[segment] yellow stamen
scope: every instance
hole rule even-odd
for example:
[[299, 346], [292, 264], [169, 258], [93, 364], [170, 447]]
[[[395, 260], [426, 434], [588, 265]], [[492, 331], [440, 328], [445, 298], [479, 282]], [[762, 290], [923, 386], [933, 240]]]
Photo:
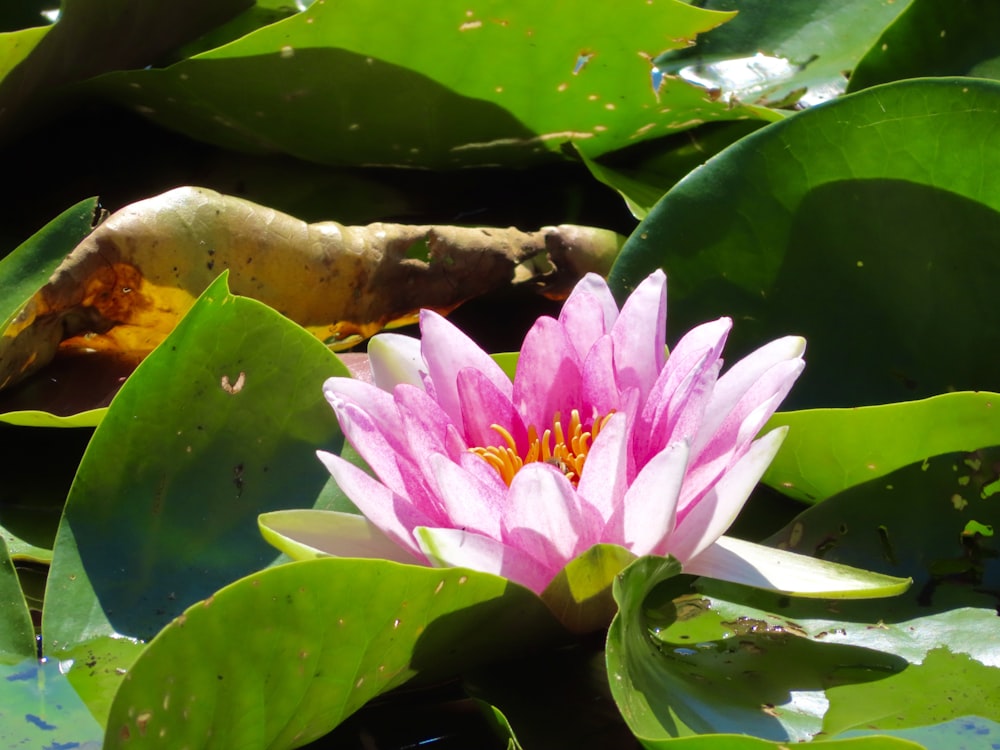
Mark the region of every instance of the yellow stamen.
[[504, 445], [469, 448], [469, 450], [482, 458], [497, 471], [508, 487], [517, 473], [525, 464], [541, 461], [552, 464], [561, 470], [575, 487], [578, 483], [588, 454], [593, 442], [614, 412], [595, 419], [589, 430], [585, 429], [578, 410], [573, 409], [571, 413], [567, 431], [565, 431], [558, 411], [554, 416], [552, 428], [544, 430], [540, 439], [536, 427], [532, 425], [527, 428], [528, 447], [523, 457], [518, 452], [516, 442], [508, 430], [496, 423], [491, 428], [503, 438]]

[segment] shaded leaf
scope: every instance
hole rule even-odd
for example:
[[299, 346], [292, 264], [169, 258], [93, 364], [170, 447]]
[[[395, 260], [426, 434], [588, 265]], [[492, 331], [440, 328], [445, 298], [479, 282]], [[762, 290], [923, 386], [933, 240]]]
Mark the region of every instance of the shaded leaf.
[[696, 639], [684, 632], [687, 621], [696, 618], [705, 606], [698, 602], [675, 603], [661, 585], [680, 570], [676, 562], [643, 557], [621, 574], [614, 588], [620, 610], [608, 632], [607, 659], [611, 689], [627, 723], [643, 742], [702, 733], [743, 733], [775, 741], [806, 741], [821, 731], [828, 702], [823, 693], [835, 684], [876, 681], [903, 670], [907, 663], [900, 658], [855, 646], [820, 643], [779, 627], [752, 629], [711, 638], [699, 633]]
[[1000, 260], [982, 238], [1000, 233], [1000, 151], [991, 148], [1000, 107], [1000, 84], [970, 78], [906, 81], [870, 89], [806, 110], [754, 133], [715, 157], [668, 192], [626, 243], [609, 278], [620, 295], [631, 289], [655, 267], [666, 268], [670, 281], [672, 331], [683, 331], [705, 320], [728, 314], [737, 321], [726, 352], [734, 359], [768, 339], [793, 332], [807, 336], [809, 366], [786, 403], [798, 405], [855, 405], [924, 397], [950, 390], [991, 389], [1000, 379], [1000, 360], [980, 354], [1000, 348], [1000, 309], [993, 302], [993, 281], [1000, 273]]
[[93, 436], [70, 491], [56, 541], [43, 616], [45, 654], [70, 665], [69, 679], [96, 716], [103, 721], [122, 673], [159, 629], [191, 604], [235, 579], [273, 563], [278, 556], [257, 533], [257, 515], [262, 511], [327, 504], [329, 475], [315, 457], [316, 447], [337, 451], [342, 440], [335, 418], [322, 396], [321, 383], [329, 376], [346, 374], [346, 370], [318, 340], [261, 303], [229, 294], [223, 277], [211, 285], [160, 348], [146, 359], [120, 391]]
[[823, 409], [776, 413], [764, 429], [788, 424], [789, 433], [761, 481], [782, 493], [807, 502], [819, 502], [836, 493], [929, 457], [959, 451], [973, 451], [983, 446], [1000, 445], [1000, 395], [986, 392], [964, 392], [940, 395], [924, 400], [849, 409]]
[[253, 0], [228, 0], [207, 4], [190, 0], [151, 0], [138, 5], [127, 0], [61, 0], [59, 20], [52, 25], [19, 31], [0, 38], [0, 134], [8, 136], [14, 130], [26, 127], [40, 106], [52, 106], [59, 99], [52, 93], [60, 86], [114, 69], [134, 67], [140, 68], [156, 62], [157, 57], [174, 47], [202, 33], [251, 5]]
[[964, 75], [1000, 79], [1000, 41], [994, 31], [1000, 24], [1000, 6], [989, 0], [965, 0], [958, 2], [939, 3], [934, 0], [911, 0], [908, 6], [884, 32], [858, 64], [851, 76], [847, 90], [854, 91], [899, 79], [938, 76]]
[[567, 225], [527, 233], [512, 229], [480, 229], [379, 224], [350, 228], [329, 221], [311, 225], [247, 201], [196, 188], [180, 188], [122, 209], [94, 230], [47, 279], [39, 274], [37, 292], [7, 326], [0, 344], [0, 379], [10, 384], [37, 370], [60, 352], [74, 382], [83, 380], [104, 391], [97, 403], [59, 387], [76, 411], [62, 411], [40, 390], [31, 406], [12, 396], [19, 410], [44, 409], [62, 415], [105, 405], [132, 368], [168, 334], [194, 301], [222, 269], [229, 269], [234, 291], [262, 300], [328, 343], [346, 347], [392, 323], [412, 322], [421, 306], [448, 311], [470, 297], [518, 281], [548, 280], [553, 293], [587, 270], [605, 270], [618, 249], [619, 237], [610, 231]]
[[[166, 69], [112, 73], [88, 84], [86, 92], [109, 96], [162, 124], [224, 147], [256, 152], [279, 151], [326, 164], [397, 165], [441, 168], [474, 165], [519, 164], [551, 160], [562, 144], [571, 141], [591, 156], [708, 121], [753, 117], [774, 119], [769, 111], [717, 102], [698, 86], [653, 77], [652, 58], [665, 50], [685, 47], [699, 34], [726, 21], [731, 14], [711, 12], [674, 0], [649, 4], [635, 0], [604, 9], [578, 2], [556, 6], [527, 2], [494, 2], [472, 8], [455, 0], [437, 3], [432, 14], [416, 0], [394, 3], [392, 24], [385, 22], [385, 5], [355, 1], [334, 3], [316, 2], [302, 13]], [[233, 89], [231, 80], [254, 80], [252, 89]]]
[[[499, 577], [467, 570], [414, 567], [385, 561], [326, 558], [283, 565], [242, 579], [180, 615], [159, 634], [131, 669], [115, 699], [107, 727], [106, 748], [161, 746], [161, 735], [189, 747], [295, 747], [320, 737], [372, 698], [415, 677], [437, 679], [482, 660], [496, 658], [559, 631], [536, 595]], [[243, 623], [239, 649], [231, 648], [233, 622]]]
[[0, 534], [0, 665], [17, 664], [28, 659], [34, 659], [36, 652], [34, 629], [16, 571], [9, 555], [7, 544]]

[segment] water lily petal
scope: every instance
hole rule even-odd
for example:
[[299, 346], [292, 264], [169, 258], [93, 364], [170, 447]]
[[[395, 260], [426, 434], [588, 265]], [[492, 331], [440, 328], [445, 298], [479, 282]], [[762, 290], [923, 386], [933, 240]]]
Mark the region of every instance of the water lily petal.
[[513, 402], [526, 425], [534, 425], [540, 432], [551, 426], [554, 415], [559, 412], [564, 419], [568, 417], [570, 410], [581, 405], [581, 383], [580, 364], [562, 326], [554, 318], [540, 317], [526, 335], [519, 359], [513, 387]]
[[259, 514], [258, 525], [265, 540], [297, 561], [327, 555], [343, 557], [382, 559], [411, 564], [425, 562], [423, 555], [416, 556], [384, 533], [364, 516], [351, 513], [311, 509], [294, 509]]
[[657, 270], [643, 281], [627, 299], [611, 331], [615, 344], [615, 364], [621, 388], [637, 388], [644, 398], [648, 394], [664, 364], [666, 357], [666, 276], [661, 270]]
[[317, 455], [329, 471], [340, 488], [363, 514], [370, 521], [391, 539], [420, 558], [423, 554], [409, 531], [417, 526], [436, 525], [436, 518], [415, 505], [410, 499], [402, 497], [357, 467], [335, 455], [324, 451], [317, 451]]
[[723, 536], [697, 556], [684, 565], [684, 572], [718, 579], [802, 597], [813, 597], [853, 599], [892, 596], [902, 593], [911, 585], [912, 579], [898, 578]]
[[659, 547], [673, 530], [675, 525], [677, 501], [684, 478], [689, 452], [687, 441], [681, 440], [670, 445], [651, 459], [639, 473], [627, 492], [621, 508], [624, 546], [636, 555], [649, 554]]
[[391, 392], [395, 385], [404, 383], [423, 388], [422, 372], [426, 373], [427, 368], [421, 353], [421, 343], [419, 339], [399, 334], [383, 333], [372, 338], [368, 345], [369, 364], [375, 385], [379, 388]]
[[657, 550], [659, 554], [669, 553], [683, 562], [690, 560], [710, 545], [729, 528], [779, 448], [787, 432], [787, 427], [778, 427], [753, 443], [744, 456], [696, 503], [687, 509], [679, 508], [677, 525], [666, 541], [665, 549]]
[[464, 438], [467, 445], [482, 447], [494, 445], [505, 445], [505, 440], [490, 426], [497, 424], [504, 428], [510, 433], [519, 449], [523, 451], [527, 449], [527, 432], [522, 420], [511, 400], [509, 393], [505, 393], [496, 387], [487, 377], [477, 370], [467, 368], [459, 372], [457, 382], [459, 399], [463, 416]]
[[406, 446], [399, 438], [397, 430], [389, 431], [382, 429], [373, 417], [361, 407], [341, 398], [336, 394], [328, 392], [327, 397], [334, 409], [343, 432], [350, 443], [383, 482], [392, 490], [406, 496], [413, 477], [404, 478], [404, 473], [412, 473], [412, 467], [406, 467], [406, 460], [399, 460], [409, 452]]
[[628, 434], [625, 414], [613, 414], [600, 431], [587, 456], [577, 489], [578, 494], [589, 504], [596, 509], [605, 523], [609, 520], [614, 512], [623, 502], [627, 488]]
[[532, 463], [523, 467], [515, 476], [508, 493], [502, 540], [509, 546], [519, 549], [541, 562], [550, 570], [550, 578], [570, 560], [597, 540], [603, 524], [596, 511], [584, 509], [576, 492], [566, 477], [554, 467], [543, 463]]
[[584, 360], [589, 350], [600, 337], [609, 333], [618, 315], [618, 308], [605, 280], [596, 274], [589, 273], [578, 282], [565, 302], [558, 318], [559, 322], [566, 332], [567, 337], [574, 347], [580, 361]]
[[420, 325], [422, 336], [422, 353], [436, 398], [441, 406], [456, 425], [462, 425], [463, 421], [457, 383], [458, 373], [466, 367], [480, 371], [498, 389], [510, 397], [513, 391], [511, 381], [495, 361], [459, 329], [438, 314], [428, 310], [420, 310]]
[[[618, 386], [614, 363], [614, 344], [609, 334], [597, 339], [586, 354], [581, 372], [583, 382], [581, 396], [581, 416], [603, 416], [615, 410], [621, 410], [621, 396]], [[584, 414], [589, 409], [593, 414]]]
[[506, 493], [500, 490], [495, 483], [484, 482], [474, 474], [440, 454], [432, 454], [429, 460], [442, 510], [453, 526], [497, 538], [501, 535], [501, 519]]
[[340, 377], [331, 377], [324, 382], [323, 392], [326, 399], [336, 411], [338, 407], [335, 401], [348, 402], [368, 414], [381, 432], [394, 432], [393, 427], [398, 419], [398, 412], [395, 401], [391, 393], [384, 391], [372, 384], [352, 378]]
[[[776, 364], [801, 359], [807, 345], [804, 338], [796, 336], [787, 336], [764, 345], [737, 362], [719, 378], [713, 392], [713, 399], [705, 414], [701, 434], [692, 447], [694, 453], [700, 453], [703, 444], [713, 435], [740, 400], [753, 388], [774, 392], [778, 390], [774, 381], [790, 374], [787, 370], [773, 370]], [[789, 388], [794, 381], [793, 377], [787, 384]]]
[[508, 578], [538, 593], [543, 590], [552, 576], [543, 566], [522, 551], [505, 545], [497, 540], [475, 533], [453, 528], [435, 528], [419, 527], [413, 531], [422, 551], [432, 563], [440, 567], [463, 567]]

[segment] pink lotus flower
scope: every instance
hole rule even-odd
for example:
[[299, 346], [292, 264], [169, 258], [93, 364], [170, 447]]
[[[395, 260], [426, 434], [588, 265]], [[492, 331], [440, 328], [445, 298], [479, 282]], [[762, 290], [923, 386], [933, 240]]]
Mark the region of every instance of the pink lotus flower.
[[[589, 274], [575, 287], [557, 319], [542, 316], [526, 335], [513, 383], [488, 354], [444, 318], [426, 310], [420, 316], [422, 341], [391, 334], [375, 337], [369, 349], [374, 385], [349, 378], [330, 378], [323, 387], [348, 440], [373, 470], [377, 479], [335, 454], [318, 453], [337, 482], [377, 531], [347, 531], [336, 554], [385, 557], [437, 565], [460, 566], [498, 574], [540, 593], [572, 559], [599, 543], [619, 545], [635, 555], [673, 555], [691, 572], [723, 573], [747, 543], [720, 541], [781, 444], [785, 427], [755, 438], [803, 369], [804, 339], [789, 336], [763, 346], [720, 375], [722, 349], [732, 323], [725, 317], [688, 332], [666, 356], [666, 277], [658, 270], [638, 287], [619, 311], [604, 280]], [[382, 534], [399, 547], [393, 553]]]

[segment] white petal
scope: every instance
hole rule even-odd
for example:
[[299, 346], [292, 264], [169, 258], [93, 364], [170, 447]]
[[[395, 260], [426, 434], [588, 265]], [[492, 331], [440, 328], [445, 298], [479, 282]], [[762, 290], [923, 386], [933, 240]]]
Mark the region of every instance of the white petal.
[[405, 563], [423, 562], [423, 557], [417, 557], [410, 551], [396, 543], [363, 516], [355, 514], [312, 509], [278, 511], [261, 514], [258, 518], [259, 527], [265, 540], [294, 559], [301, 560], [326, 555], [341, 557], [383, 559]]
[[422, 527], [416, 529], [414, 533], [422, 551], [432, 563], [439, 567], [462, 567], [504, 577], [539, 593], [548, 585], [551, 577], [543, 566], [521, 551], [508, 547], [500, 542], [478, 534], [457, 529], [428, 528]]
[[372, 338], [368, 346], [369, 362], [375, 385], [383, 390], [391, 392], [396, 384], [406, 383], [424, 389], [420, 371], [426, 372], [426, 367], [421, 354], [421, 343], [419, 339], [399, 334], [383, 333]]
[[677, 502], [684, 476], [688, 458], [688, 445], [686, 441], [679, 441], [672, 444], [652, 458], [640, 472], [627, 491], [623, 505], [623, 530], [624, 546], [634, 554], [641, 556], [653, 552], [666, 538], [674, 528]]
[[787, 433], [787, 427], [779, 427], [754, 442], [746, 454], [723, 475], [711, 490], [682, 515], [677, 526], [668, 538], [665, 552], [671, 554], [683, 563], [698, 555], [726, 531], [736, 518], [753, 489], [771, 462]]
[[684, 572], [803, 597], [844, 598], [871, 598], [897, 595], [907, 589], [912, 581], [908, 579], [898, 578], [723, 536], [684, 566]]

